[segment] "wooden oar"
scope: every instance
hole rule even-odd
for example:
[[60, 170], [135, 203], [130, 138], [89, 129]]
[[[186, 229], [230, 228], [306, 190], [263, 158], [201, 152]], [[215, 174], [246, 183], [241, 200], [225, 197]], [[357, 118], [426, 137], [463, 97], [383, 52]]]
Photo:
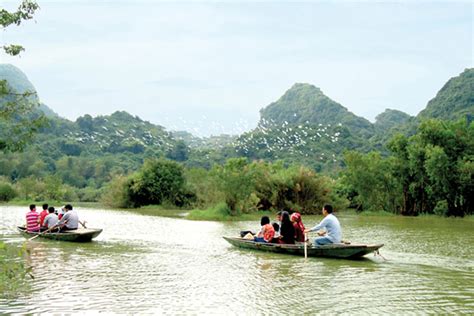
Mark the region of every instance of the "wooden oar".
[[304, 234], [304, 240], [305, 238], [304, 243], [304, 251], [305, 259], [307, 259], [307, 242], [308, 236], [307, 238], [307, 233]]
[[28, 241], [30, 241], [50, 231], [57, 226], [52, 226], [52, 227], [43, 232], [40, 233], [28, 239]]

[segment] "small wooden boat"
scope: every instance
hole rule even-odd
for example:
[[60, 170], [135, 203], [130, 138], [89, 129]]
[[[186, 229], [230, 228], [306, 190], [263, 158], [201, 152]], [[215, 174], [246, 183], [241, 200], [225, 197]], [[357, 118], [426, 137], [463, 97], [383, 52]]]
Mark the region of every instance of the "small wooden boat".
[[[307, 253], [308, 257], [326, 257], [333, 258], [356, 259], [363, 257], [365, 255], [376, 251], [384, 245], [382, 244], [347, 244], [340, 243], [336, 244], [332, 244], [319, 246], [311, 245], [307, 245]], [[235, 246], [242, 248], [252, 249], [270, 252], [281, 253], [304, 256], [304, 243], [290, 244], [262, 243], [241, 238], [227, 237], [223, 237], [226, 241]]]
[[57, 233], [59, 232], [47, 232], [45, 233], [27, 232], [25, 227], [19, 226], [17, 227], [21, 234], [27, 238], [30, 238], [39, 234], [38, 238], [44, 238], [63, 241], [80, 242], [90, 242], [94, 238], [98, 236], [102, 231], [102, 229], [86, 228], [79, 228], [75, 230], [63, 232]]

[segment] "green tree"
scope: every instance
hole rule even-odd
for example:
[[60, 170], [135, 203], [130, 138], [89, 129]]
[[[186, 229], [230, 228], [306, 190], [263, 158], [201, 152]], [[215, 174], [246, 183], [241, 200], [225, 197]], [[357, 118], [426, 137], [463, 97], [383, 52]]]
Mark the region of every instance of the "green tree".
[[255, 179], [251, 167], [250, 167], [246, 158], [231, 158], [222, 166], [216, 166], [213, 171], [217, 181], [217, 186], [222, 193], [224, 194], [225, 202], [229, 209], [232, 216], [238, 215], [245, 210], [244, 207], [247, 201], [251, 198], [251, 194], [254, 190], [255, 186]]
[[130, 178], [128, 184], [128, 188], [130, 200], [134, 207], [153, 204], [158, 205], [166, 201], [176, 205], [181, 204], [184, 196], [188, 194], [186, 187], [186, 181], [184, 176], [183, 167], [174, 161], [161, 159], [159, 160], [147, 160], [141, 170]]
[[[17, 91], [5, 80], [0, 80], [0, 151], [17, 151], [23, 149], [26, 144], [31, 140], [33, 136], [40, 128], [46, 124], [46, 119], [37, 110], [39, 102], [35, 91]], [[15, 12], [10, 12], [0, 7], [0, 25], [2, 30], [12, 25], [19, 25], [24, 21], [32, 19], [35, 12], [39, 7], [34, 1], [24, 0]], [[11, 44], [1, 46], [6, 54], [14, 56], [18, 54], [25, 49], [20, 45]]]
[[346, 170], [343, 172], [341, 181], [352, 190], [356, 193], [353, 197], [353, 202], [359, 210], [372, 210], [377, 211], [382, 210], [399, 213], [400, 208], [400, 204], [401, 189], [396, 180], [392, 175], [392, 162], [381, 157], [380, 153], [376, 152], [372, 152], [368, 154], [364, 154], [353, 151], [345, 153]]

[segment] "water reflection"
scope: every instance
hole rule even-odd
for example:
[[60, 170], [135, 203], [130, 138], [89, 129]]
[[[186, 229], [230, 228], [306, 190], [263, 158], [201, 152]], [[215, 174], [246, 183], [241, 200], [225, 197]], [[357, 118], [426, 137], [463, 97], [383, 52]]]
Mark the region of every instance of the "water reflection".
[[[370, 256], [360, 261], [293, 257], [288, 255], [267, 253], [238, 249], [226, 243], [221, 237], [248, 228], [254, 228], [257, 223], [235, 223], [193, 222], [180, 219], [153, 217], [118, 211], [78, 209], [81, 216], [87, 218], [89, 225], [104, 228], [103, 232], [93, 243], [79, 244], [37, 239], [27, 243], [30, 253], [26, 260], [33, 267], [35, 276], [31, 293], [12, 301], [0, 301], [0, 313], [72, 313], [95, 312], [142, 314], [238, 314], [351, 313], [367, 314], [434, 313], [471, 313], [474, 306], [473, 250], [461, 241], [472, 241], [471, 227], [462, 223], [448, 233], [449, 239], [438, 237], [438, 229], [446, 234], [443, 220], [420, 220], [416, 224], [395, 218], [341, 218], [346, 238], [363, 242], [382, 242], [387, 245], [381, 250], [387, 261]], [[11, 228], [23, 221], [24, 210], [20, 208], [0, 207], [1, 232], [8, 241], [20, 245], [26, 241]], [[307, 222], [318, 221], [316, 217]]]

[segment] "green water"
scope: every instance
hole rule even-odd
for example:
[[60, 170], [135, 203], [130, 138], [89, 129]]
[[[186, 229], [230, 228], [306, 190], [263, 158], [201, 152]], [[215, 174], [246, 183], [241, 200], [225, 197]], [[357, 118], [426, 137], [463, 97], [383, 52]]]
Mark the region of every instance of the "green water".
[[[297, 257], [237, 249], [226, 243], [220, 236], [235, 235], [241, 230], [257, 228], [258, 222], [219, 223], [213, 222], [196, 222], [178, 219], [146, 216], [128, 212], [77, 208], [81, 217], [87, 219], [89, 226], [104, 228], [103, 232], [93, 243], [79, 244], [38, 239], [26, 243], [30, 253], [26, 261], [32, 266], [35, 279], [31, 281], [31, 290], [16, 299], [0, 301], [0, 314], [49, 313], [53, 314], [100, 313], [127, 314], [294, 314], [474, 314], [474, 221], [467, 219], [340, 216], [344, 237], [354, 242], [384, 243], [381, 253], [385, 259], [371, 255], [359, 261]], [[22, 245], [26, 240], [15, 232], [15, 226], [23, 223], [25, 209], [18, 207], [0, 207], [0, 222], [2, 239], [13, 245]], [[319, 217], [305, 217], [305, 225], [312, 226]]]

